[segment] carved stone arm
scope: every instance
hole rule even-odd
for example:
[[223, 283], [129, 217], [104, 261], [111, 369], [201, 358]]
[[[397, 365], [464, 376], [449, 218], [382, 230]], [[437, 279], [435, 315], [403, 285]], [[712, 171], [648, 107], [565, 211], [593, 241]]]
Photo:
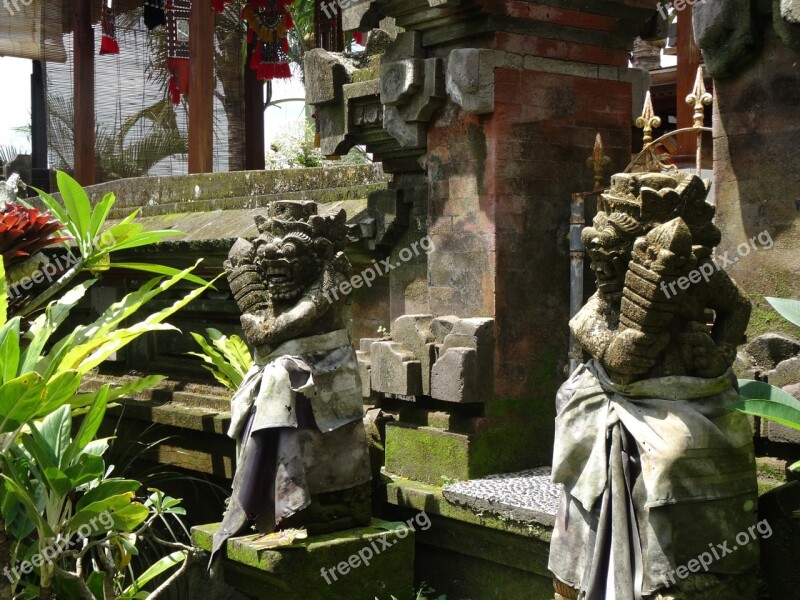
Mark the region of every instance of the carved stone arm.
[[247, 340], [256, 347], [266, 345], [275, 346], [290, 339], [303, 336], [308, 328], [316, 322], [330, 308], [327, 304], [316, 303], [308, 298], [303, 298], [292, 308], [277, 315], [265, 310], [243, 314], [241, 318], [242, 327]]

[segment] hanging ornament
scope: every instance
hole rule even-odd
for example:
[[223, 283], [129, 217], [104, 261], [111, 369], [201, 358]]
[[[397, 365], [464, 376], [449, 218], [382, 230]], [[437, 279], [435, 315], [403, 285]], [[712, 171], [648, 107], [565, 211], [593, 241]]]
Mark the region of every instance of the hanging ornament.
[[242, 15], [248, 26], [248, 43], [252, 45], [250, 66], [257, 74], [258, 80], [286, 79], [291, 77], [291, 71], [289, 65], [287, 30], [293, 26], [292, 18], [288, 7], [294, 0], [249, 0], [243, 10]]
[[113, 0], [103, 0], [102, 13], [102, 33], [100, 50], [99, 55], [110, 54], [119, 54], [119, 46], [116, 37], [116, 21], [113, 6]]
[[233, 1], [234, 0], [211, 0], [211, 3], [214, 9], [217, 13], [223, 13], [225, 5]]
[[167, 31], [167, 66], [170, 73], [169, 91], [172, 102], [178, 104], [182, 95], [189, 95], [189, 76], [190, 72], [189, 59], [189, 24], [191, 4], [191, 0], [167, 0], [164, 6]]
[[145, 0], [143, 12], [145, 26], [151, 31], [156, 28], [165, 24], [164, 1], [162, 0]]

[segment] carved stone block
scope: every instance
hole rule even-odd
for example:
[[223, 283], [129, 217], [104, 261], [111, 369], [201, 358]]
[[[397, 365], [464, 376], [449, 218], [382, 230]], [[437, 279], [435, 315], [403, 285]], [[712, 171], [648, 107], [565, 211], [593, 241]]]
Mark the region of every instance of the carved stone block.
[[338, 60], [336, 56], [323, 49], [312, 49], [304, 55], [304, 71], [306, 75], [306, 99], [308, 103], [318, 105], [333, 102], [340, 102], [342, 98], [342, 86], [350, 81], [345, 66]]
[[381, 341], [371, 344], [371, 376], [372, 388], [377, 392], [407, 396], [417, 396], [422, 394], [422, 386], [421, 365], [416, 356], [397, 342]]
[[477, 353], [473, 348], [449, 348], [434, 365], [431, 375], [431, 395], [434, 399], [460, 403], [481, 402], [483, 398], [478, 397], [477, 390], [478, 386]]
[[492, 59], [496, 52], [491, 50], [469, 48], [453, 50], [449, 56], [446, 77], [446, 90], [449, 96], [466, 111], [475, 114], [482, 114], [491, 113], [494, 109], [494, 79]]
[[431, 330], [434, 336], [436, 343], [440, 345], [444, 343], [445, 337], [452, 332], [454, 326], [459, 320], [459, 318], [453, 315], [437, 317], [431, 321]]
[[429, 396], [431, 392], [431, 370], [435, 357], [434, 335], [431, 330], [432, 315], [404, 315], [395, 320], [392, 326], [392, 339], [402, 344], [414, 354], [420, 360], [422, 384], [422, 393]]
[[716, 78], [729, 76], [752, 57], [757, 45], [751, 13], [752, 9], [750, 0], [720, 0], [715, 2], [698, 3], [693, 10], [693, 27], [698, 44], [702, 50], [706, 66], [710, 74]]
[[[470, 318], [457, 320], [454, 324], [450, 333], [446, 335], [439, 351], [439, 358], [432, 369], [431, 384], [431, 396], [437, 399], [455, 402], [484, 402], [490, 400], [492, 395], [492, 383], [494, 379], [494, 320], [486, 318]], [[444, 324], [440, 320], [437, 329]]]
[[371, 395], [371, 358], [370, 353], [362, 350], [357, 350], [356, 354], [361, 382], [362, 390], [362, 396], [368, 399]]
[[426, 129], [424, 125], [443, 101], [446, 95], [444, 76], [444, 64], [441, 58], [425, 58], [420, 32], [409, 31], [399, 34], [396, 40], [388, 46], [381, 63], [380, 97], [384, 107], [384, 129], [394, 137], [403, 148], [424, 148], [427, 143]]

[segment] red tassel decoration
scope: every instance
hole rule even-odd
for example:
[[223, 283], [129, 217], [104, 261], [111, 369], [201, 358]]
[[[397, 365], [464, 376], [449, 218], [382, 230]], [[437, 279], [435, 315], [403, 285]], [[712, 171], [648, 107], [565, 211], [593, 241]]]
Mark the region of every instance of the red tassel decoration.
[[102, 35], [101, 40], [100, 55], [109, 54], [119, 54], [119, 46], [116, 37], [116, 28], [115, 15], [112, 4], [113, 0], [103, 0], [102, 15]]
[[170, 73], [169, 88], [170, 97], [173, 104], [179, 104], [181, 95], [188, 95], [189, 91], [190, 64], [188, 59], [176, 58], [167, 58], [167, 66]]
[[190, 0], [171, 0], [164, 5], [167, 30], [167, 66], [170, 72], [169, 89], [170, 99], [175, 104], [179, 104], [181, 95], [189, 95], [189, 75], [190, 71], [189, 54], [189, 36]]
[[225, 4], [232, 2], [234, 0], [211, 0], [211, 3], [214, 9], [217, 13], [222, 13], [224, 10]]
[[294, 24], [288, 8], [294, 0], [249, 0], [242, 12], [242, 17], [248, 25], [248, 42], [254, 44], [249, 67], [255, 71], [259, 80], [285, 79], [291, 77], [288, 54], [289, 50], [287, 32]]

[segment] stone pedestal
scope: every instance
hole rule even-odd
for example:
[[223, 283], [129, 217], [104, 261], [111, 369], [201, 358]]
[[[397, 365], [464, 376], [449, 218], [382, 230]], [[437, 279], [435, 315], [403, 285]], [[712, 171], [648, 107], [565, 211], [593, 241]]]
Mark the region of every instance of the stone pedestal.
[[417, 532], [415, 573], [419, 581], [425, 581], [439, 593], [454, 599], [553, 600], [552, 579], [546, 568], [551, 526], [555, 513], [550, 499], [561, 490], [550, 482], [547, 470], [523, 472], [448, 486], [444, 489], [401, 478], [393, 478], [387, 488], [389, 504], [395, 507], [390, 514], [403, 519], [424, 509], [432, 524], [427, 530]]
[[[391, 523], [374, 519], [370, 527], [349, 530], [295, 541], [292, 545], [265, 550], [258, 547], [259, 534], [228, 539], [220, 566], [225, 583], [252, 597], [267, 600], [339, 600], [370, 599], [409, 598], [413, 595], [414, 530], [403, 523]], [[218, 524], [197, 526], [192, 529], [194, 543], [203, 550], [209, 551]]]

